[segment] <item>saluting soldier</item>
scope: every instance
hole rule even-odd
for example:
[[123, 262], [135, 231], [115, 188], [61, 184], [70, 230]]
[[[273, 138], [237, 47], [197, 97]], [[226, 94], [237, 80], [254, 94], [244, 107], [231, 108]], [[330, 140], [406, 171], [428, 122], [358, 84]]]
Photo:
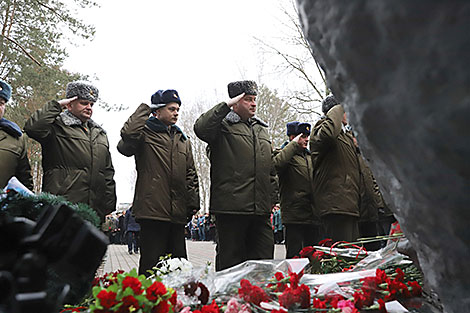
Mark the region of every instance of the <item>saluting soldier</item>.
[[99, 93], [96, 87], [87, 82], [81, 81], [76, 81], [68, 84], [66, 88], [66, 98], [59, 101], [52, 100], [42, 108], [36, 111], [26, 123], [25, 128], [26, 133], [41, 144], [42, 150], [43, 182], [42, 191], [63, 196], [68, 200], [75, 203], [79, 202], [87, 204], [97, 212], [103, 222], [106, 215], [115, 210], [116, 200], [114, 173], [106, 131], [99, 125], [91, 119], [93, 112], [93, 106], [97, 100]]
[[279, 177], [280, 197], [280, 205], [283, 224], [286, 228], [285, 242], [286, 246], [286, 258], [291, 258], [298, 254], [301, 249], [307, 246], [311, 246], [317, 244], [320, 239], [320, 224], [319, 215], [313, 204], [313, 167], [311, 154], [307, 147], [312, 126], [308, 123], [301, 123], [296, 121], [287, 123], [287, 134], [289, 141], [285, 142], [280, 149], [275, 150], [274, 155], [274, 163]]
[[141, 228], [140, 235], [140, 246], [141, 254], [139, 266], [139, 274], [145, 274], [158, 262], [160, 257], [170, 254], [174, 257], [187, 258], [184, 229], [189, 217], [199, 210], [199, 189], [198, 178], [194, 163], [190, 140], [176, 124], [178, 119], [181, 102], [180, 96], [176, 90], [171, 89], [158, 91], [151, 96], [151, 105], [141, 104], [126, 122], [121, 130], [121, 139], [118, 145], [119, 152], [126, 156], [135, 156], [137, 176], [133, 206], [133, 213]]
[[236, 81], [228, 84], [229, 101], [220, 103], [199, 117], [194, 126], [195, 134], [208, 144], [211, 167], [211, 184], [210, 213], [215, 214], [218, 237], [217, 243], [216, 270], [222, 270], [250, 259], [273, 259], [274, 247], [274, 242], [270, 219], [270, 210], [273, 204], [273, 185], [275, 181], [275, 172], [272, 161], [272, 149], [270, 139], [267, 130], [268, 125], [255, 116], [256, 108], [257, 84], [253, 81]]

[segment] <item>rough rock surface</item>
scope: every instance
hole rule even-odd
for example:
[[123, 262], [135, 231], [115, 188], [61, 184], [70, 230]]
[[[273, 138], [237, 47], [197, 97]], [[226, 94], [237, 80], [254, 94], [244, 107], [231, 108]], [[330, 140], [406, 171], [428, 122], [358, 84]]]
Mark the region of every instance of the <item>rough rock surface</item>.
[[439, 295], [446, 312], [469, 312], [470, 304], [470, 173], [470, 55], [470, 2], [464, 1], [353, 0], [297, 0], [303, 28], [316, 57], [326, 72], [329, 86], [337, 98], [343, 101], [351, 122], [358, 134], [361, 147], [372, 162], [371, 166], [406, 235], [416, 250], [428, 283]]

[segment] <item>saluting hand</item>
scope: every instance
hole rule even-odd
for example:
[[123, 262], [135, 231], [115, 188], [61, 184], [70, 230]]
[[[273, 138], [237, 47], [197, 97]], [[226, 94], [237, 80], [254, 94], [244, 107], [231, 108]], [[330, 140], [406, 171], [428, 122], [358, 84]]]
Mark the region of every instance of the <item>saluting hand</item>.
[[66, 99], [59, 100], [58, 102], [63, 109], [67, 107], [67, 105], [74, 101], [75, 100], [79, 98], [76, 96], [74, 96], [74, 97]]
[[230, 108], [240, 101], [245, 95], [245, 93], [243, 93], [235, 97], [230, 99], [226, 102], [227, 104]]

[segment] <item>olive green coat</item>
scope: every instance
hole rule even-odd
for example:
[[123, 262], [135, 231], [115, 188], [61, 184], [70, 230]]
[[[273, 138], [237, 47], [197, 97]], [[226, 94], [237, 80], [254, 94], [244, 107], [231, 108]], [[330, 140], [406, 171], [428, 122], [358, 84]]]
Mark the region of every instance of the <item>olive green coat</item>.
[[248, 121], [241, 120], [240, 116], [231, 110], [226, 103], [222, 102], [200, 116], [194, 126], [194, 131], [199, 138], [209, 144], [209, 157], [211, 164], [211, 189], [210, 212], [216, 214], [269, 215], [273, 202], [275, 179], [275, 171], [272, 161], [272, 148], [266, 124], [257, 118], [253, 118]]
[[33, 191], [33, 184], [30, 166], [27, 155], [27, 151], [25, 141], [25, 136], [15, 137], [11, 135], [3, 129], [0, 129], [0, 190], [5, 187], [12, 176], [17, 177], [19, 181], [29, 189]]
[[118, 145], [119, 152], [126, 156], [135, 156], [137, 176], [133, 206], [133, 212], [137, 219], [150, 219], [182, 224], [187, 222], [186, 218], [194, 211], [199, 209], [199, 189], [198, 178], [194, 163], [190, 140], [177, 126], [173, 125], [170, 132], [167, 126], [154, 117], [149, 118], [151, 111], [148, 105], [142, 103], [126, 122], [121, 130], [121, 139]]
[[84, 123], [67, 111], [62, 112], [61, 107], [57, 101], [51, 101], [33, 114], [31, 118], [26, 122], [25, 129], [26, 133], [41, 144], [42, 150], [42, 164], [44, 173], [42, 191], [63, 196], [68, 200], [75, 203], [79, 202], [87, 204], [95, 210], [101, 218], [115, 210], [116, 202], [115, 182], [113, 178], [114, 172], [106, 132], [98, 125], [91, 120]]
[[345, 111], [341, 105], [336, 105], [326, 113], [326, 117], [317, 122], [310, 138], [310, 149], [315, 158], [313, 188], [314, 186], [314, 205], [318, 209], [321, 216], [329, 214], [339, 214], [359, 217], [359, 208], [361, 200], [362, 186], [359, 161], [355, 146], [352, 140], [342, 129], [342, 119]]
[[313, 200], [313, 167], [311, 155], [309, 151], [300, 147], [296, 141], [291, 141], [281, 148], [274, 151], [274, 156], [273, 161], [279, 178], [280, 204], [283, 224], [315, 224], [319, 223], [319, 216], [314, 207]]

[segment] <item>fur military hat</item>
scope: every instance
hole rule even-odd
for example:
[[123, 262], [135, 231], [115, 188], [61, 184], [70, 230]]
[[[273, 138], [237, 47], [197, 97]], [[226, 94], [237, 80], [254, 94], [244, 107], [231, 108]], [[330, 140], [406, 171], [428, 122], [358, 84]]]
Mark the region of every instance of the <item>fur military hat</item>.
[[258, 92], [258, 88], [256, 82], [254, 81], [246, 80], [244, 81], [240, 81], [232, 82], [228, 84], [228, 93], [230, 98], [233, 98], [243, 93], [247, 95], [252, 95], [256, 96]]
[[11, 96], [11, 87], [9, 84], [2, 80], [0, 80], [0, 97], [2, 98], [7, 102], [10, 100]]
[[297, 134], [310, 135], [311, 131], [311, 124], [307, 123], [303, 122], [305, 123], [299, 123], [299, 125], [297, 127]]
[[170, 90], [159, 90], [152, 95], [151, 98], [151, 105], [152, 109], [158, 109], [163, 107], [167, 104], [173, 102], [178, 103], [181, 107], [181, 100], [179, 96], [177, 91], [172, 89], [168, 89]]
[[293, 121], [295, 122], [291, 122], [287, 123], [287, 136], [293, 135], [296, 136], [299, 134], [310, 135], [311, 131], [311, 124], [307, 123], [301, 123], [297, 121]]
[[66, 91], [66, 98], [71, 98], [77, 96], [79, 100], [80, 99], [89, 100], [87, 101], [95, 102], [97, 101], [99, 94], [99, 92], [97, 88], [91, 84], [85, 81], [75, 81], [67, 84]]
[[291, 122], [287, 123], [286, 128], [287, 126], [287, 136], [294, 135], [298, 135], [297, 128], [300, 123], [297, 121], [293, 121], [295, 122]]
[[333, 95], [328, 95], [322, 102], [322, 112], [325, 114], [333, 107], [336, 105], [340, 104], [337, 100]]

